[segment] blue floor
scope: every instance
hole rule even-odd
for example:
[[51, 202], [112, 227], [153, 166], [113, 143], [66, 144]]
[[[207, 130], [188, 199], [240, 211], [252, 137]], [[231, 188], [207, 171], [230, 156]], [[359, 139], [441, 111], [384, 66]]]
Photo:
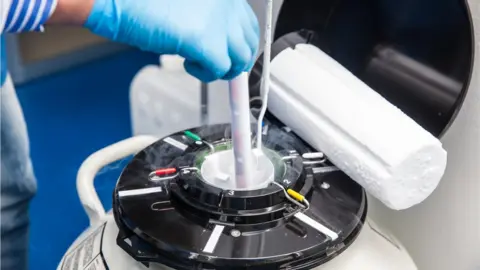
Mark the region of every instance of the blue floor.
[[[158, 56], [136, 51], [129, 51], [26, 84], [17, 88], [29, 130], [31, 145], [31, 152], [39, 188], [31, 208], [32, 226], [31, 230], [30, 263], [32, 270], [46, 270], [55, 269], [62, 256], [72, 242], [88, 225], [88, 221], [78, 199], [75, 184], [76, 173], [83, 160], [94, 151], [115, 142], [131, 136], [131, 132], [128, 95], [129, 85], [136, 72], [145, 65], [158, 62]], [[97, 179], [95, 185], [106, 208], [111, 208], [111, 193], [122, 166], [112, 166], [111, 169], [103, 170]]]

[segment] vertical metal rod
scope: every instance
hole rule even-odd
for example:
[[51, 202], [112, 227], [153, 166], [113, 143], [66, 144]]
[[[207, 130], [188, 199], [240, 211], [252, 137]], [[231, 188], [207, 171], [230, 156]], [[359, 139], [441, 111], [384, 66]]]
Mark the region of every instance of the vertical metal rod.
[[203, 125], [207, 125], [208, 123], [208, 112], [209, 114], [208, 107], [208, 102], [209, 104], [208, 97], [209, 99], [208, 90], [208, 84], [202, 82], [201, 85], [201, 124]]

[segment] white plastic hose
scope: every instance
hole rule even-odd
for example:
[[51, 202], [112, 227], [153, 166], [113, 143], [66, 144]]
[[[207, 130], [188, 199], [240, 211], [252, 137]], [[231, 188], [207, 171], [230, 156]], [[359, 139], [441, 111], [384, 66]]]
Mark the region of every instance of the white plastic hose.
[[263, 59], [263, 67], [261, 85], [261, 93], [263, 94], [262, 101], [262, 105], [257, 124], [257, 148], [261, 150], [262, 148], [262, 127], [263, 119], [265, 115], [267, 109], [268, 99], [268, 95], [270, 87], [270, 72], [271, 52], [272, 36], [273, 4], [273, 0], [267, 0], [266, 14], [265, 33], [265, 39]]
[[133, 154], [135, 154], [158, 140], [158, 138], [151, 136], [137, 136], [119, 142], [106, 147], [90, 155], [82, 164], [77, 174], [77, 183], [76, 181], [78, 195], [90, 221], [90, 226], [95, 226], [99, 225], [104, 221], [106, 214], [105, 210], [95, 190], [93, 182], [97, 173], [104, 167], [109, 164]]

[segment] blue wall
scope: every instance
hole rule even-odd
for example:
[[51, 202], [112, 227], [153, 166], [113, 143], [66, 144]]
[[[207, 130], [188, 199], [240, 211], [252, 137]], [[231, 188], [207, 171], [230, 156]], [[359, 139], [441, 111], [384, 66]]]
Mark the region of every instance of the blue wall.
[[[105, 146], [131, 136], [129, 105], [129, 85], [136, 72], [146, 65], [158, 63], [158, 56], [138, 51], [130, 51], [100, 60], [16, 87], [23, 108], [28, 127], [31, 144], [31, 152], [39, 188], [37, 196], [33, 200], [30, 214], [32, 219], [30, 253], [30, 270], [47, 270], [56, 268], [64, 253], [75, 239], [88, 225], [88, 221], [78, 199], [75, 183], [76, 173], [82, 162], [88, 155]], [[117, 178], [120, 172], [121, 166], [111, 166], [98, 176], [95, 185], [106, 208], [111, 208], [111, 194]]]

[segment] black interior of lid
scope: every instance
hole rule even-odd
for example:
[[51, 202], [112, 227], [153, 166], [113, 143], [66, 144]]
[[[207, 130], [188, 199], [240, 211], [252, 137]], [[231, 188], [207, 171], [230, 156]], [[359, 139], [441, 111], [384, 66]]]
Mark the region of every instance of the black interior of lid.
[[275, 31], [275, 40], [289, 33], [301, 30], [315, 31], [317, 38], [314, 43], [370, 86], [436, 136], [440, 136], [446, 131], [458, 112], [468, 89], [473, 66], [474, 52], [474, 38], [472, 21], [468, 5], [465, 0], [285, 0], [281, 10]]

